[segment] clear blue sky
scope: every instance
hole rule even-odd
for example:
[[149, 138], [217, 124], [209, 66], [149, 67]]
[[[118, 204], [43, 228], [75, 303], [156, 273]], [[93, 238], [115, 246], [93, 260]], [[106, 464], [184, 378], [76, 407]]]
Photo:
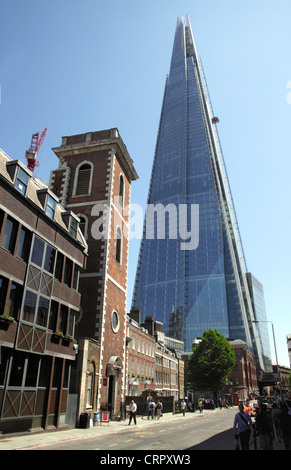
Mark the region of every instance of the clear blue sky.
[[[145, 206], [147, 195], [166, 75], [169, 69], [177, 17], [189, 15], [198, 52], [202, 58], [215, 115], [220, 116], [219, 132], [235, 205], [248, 268], [264, 285], [265, 297], [268, 320], [274, 324], [279, 363], [289, 366], [285, 334], [291, 333], [290, 310], [290, 241], [291, 57], [291, 0], [246, 0], [240, 3], [229, 0], [188, 1], [184, 0], [149, 0], [144, 2], [137, 0], [49, 0], [2, 0], [0, 8], [0, 79], [1, 93], [0, 116], [0, 146], [10, 157], [24, 161], [25, 150], [29, 147], [32, 134], [47, 127], [48, 131], [39, 155], [40, 165], [35, 174], [48, 181], [51, 170], [57, 167], [58, 161], [51, 148], [60, 145], [62, 136], [114, 127], [118, 128], [138, 171], [140, 178], [132, 186], [132, 202]], [[130, 306], [140, 241], [132, 240], [130, 247], [128, 309]], [[272, 331], [270, 327], [270, 341], [274, 363]]]

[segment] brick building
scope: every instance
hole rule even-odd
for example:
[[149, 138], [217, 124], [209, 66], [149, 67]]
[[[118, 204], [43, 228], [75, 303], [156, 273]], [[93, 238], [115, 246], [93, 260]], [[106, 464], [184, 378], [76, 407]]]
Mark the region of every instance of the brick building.
[[[116, 128], [107, 130], [63, 137], [61, 146], [53, 149], [59, 160], [59, 168], [51, 172], [50, 189], [55, 192], [66, 209], [72, 210], [78, 215], [82, 229], [88, 245], [88, 259], [86, 269], [80, 274], [81, 313], [76, 326], [77, 337], [81, 340], [83, 338], [90, 338], [96, 341], [97, 350], [92, 361], [87, 354], [87, 363], [96, 371], [93, 375], [88, 369], [81, 384], [81, 389], [91, 390], [91, 404], [85, 403], [82, 411], [93, 411], [99, 409], [105, 409], [111, 411], [111, 419], [119, 416], [121, 404], [124, 400], [127, 385], [125, 369], [126, 363], [126, 315], [128, 256], [128, 238], [125, 234], [129, 227], [131, 182], [138, 178], [131, 158]], [[98, 356], [99, 364], [95, 364]]]
[[0, 432], [4, 433], [25, 431], [39, 428], [46, 429], [63, 425], [67, 422], [70, 399], [69, 387], [71, 367], [76, 357], [75, 322], [79, 313], [80, 295], [78, 291], [79, 273], [86, 261], [87, 245], [79, 227], [79, 220], [74, 213], [65, 211], [58, 199], [40, 179], [33, 178], [31, 173], [24, 164], [17, 160], [12, 160], [0, 149], [0, 355]]
[[140, 320], [140, 311], [134, 308], [127, 317], [127, 340], [128, 344], [127, 351], [127, 370], [128, 380], [127, 395], [134, 396], [140, 396], [146, 389], [155, 389], [155, 350], [156, 344], [154, 336], [148, 332], [145, 325], [141, 325]]
[[245, 400], [251, 398], [253, 398], [258, 395], [258, 384], [256, 364], [253, 355], [249, 349], [247, 344], [241, 340], [229, 340], [229, 344], [234, 350], [236, 357], [236, 363], [234, 367], [230, 376], [229, 395], [230, 396], [234, 393], [238, 393], [240, 400]]

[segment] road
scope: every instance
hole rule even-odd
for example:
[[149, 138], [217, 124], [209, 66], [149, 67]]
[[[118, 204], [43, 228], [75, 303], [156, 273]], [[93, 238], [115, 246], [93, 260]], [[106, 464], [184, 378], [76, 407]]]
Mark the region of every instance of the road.
[[74, 450], [121, 451], [148, 451], [152, 452], [159, 451], [174, 451], [202, 449], [213, 450], [234, 450], [234, 444], [232, 428], [236, 407], [219, 413], [195, 413], [191, 419], [180, 419], [174, 422], [163, 423], [162, 417], [159, 423], [153, 423], [149, 422], [142, 428], [137, 428], [133, 425], [129, 427], [125, 421], [123, 430], [116, 433], [85, 438], [56, 443], [37, 447], [38, 450]]

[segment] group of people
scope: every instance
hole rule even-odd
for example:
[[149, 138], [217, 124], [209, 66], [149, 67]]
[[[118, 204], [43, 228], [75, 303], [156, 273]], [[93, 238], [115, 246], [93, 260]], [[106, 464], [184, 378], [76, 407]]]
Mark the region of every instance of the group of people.
[[[160, 400], [159, 399], [156, 403], [151, 399], [149, 399], [147, 405], [147, 419], [154, 419], [156, 414], [157, 419], [158, 419], [162, 416], [163, 406]], [[136, 425], [137, 404], [132, 399], [129, 409], [129, 413], [130, 413], [129, 417], [129, 421], [128, 426], [129, 424], [130, 426], [132, 419]]]
[[[274, 403], [271, 411], [267, 409], [267, 405], [263, 403], [260, 406], [255, 421], [253, 429], [255, 439], [258, 435], [258, 448], [262, 450], [273, 450], [273, 441], [277, 438], [279, 442], [283, 441], [285, 450], [291, 450], [291, 401], [281, 401], [278, 403]], [[234, 427], [236, 442], [236, 448], [239, 449], [238, 440], [242, 450], [249, 450], [249, 445], [252, 428], [252, 423], [251, 416], [244, 410], [244, 406], [241, 402], [239, 405], [239, 411], [235, 416], [233, 428]]]
[[162, 415], [163, 406], [159, 399], [157, 402], [152, 401], [154, 400], [150, 400], [148, 401], [147, 410], [148, 414], [147, 419], [154, 419], [156, 414], [158, 420]]

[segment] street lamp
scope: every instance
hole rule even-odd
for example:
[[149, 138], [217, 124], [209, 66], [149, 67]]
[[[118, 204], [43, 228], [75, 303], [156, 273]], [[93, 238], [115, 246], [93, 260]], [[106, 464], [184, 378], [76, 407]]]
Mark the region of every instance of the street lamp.
[[278, 360], [276, 345], [274, 330], [273, 323], [272, 321], [264, 320], [252, 320], [253, 323], [271, 323], [272, 327], [273, 338], [275, 354], [277, 366], [277, 371], [279, 383], [280, 396], [281, 394], [281, 385], [280, 374]]

